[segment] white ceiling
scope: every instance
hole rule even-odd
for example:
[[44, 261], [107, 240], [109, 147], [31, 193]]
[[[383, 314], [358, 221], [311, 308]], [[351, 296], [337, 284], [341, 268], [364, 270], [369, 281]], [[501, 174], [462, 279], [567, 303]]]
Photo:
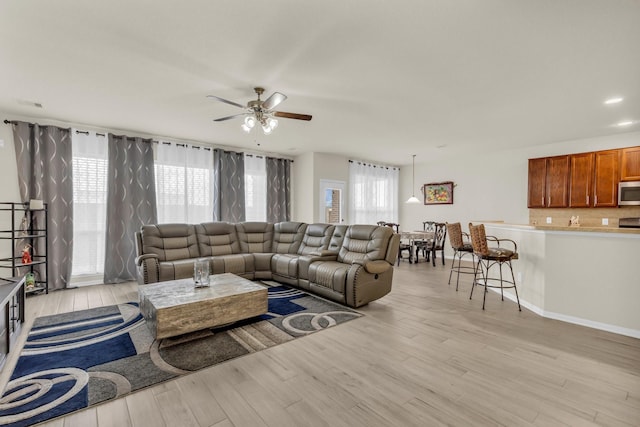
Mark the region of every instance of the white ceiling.
[[[389, 164], [411, 164], [411, 154], [423, 161], [466, 151], [497, 150], [640, 130], [640, 122], [624, 128], [614, 126], [618, 121], [640, 119], [640, 0], [331, 0], [315, 1], [253, 0], [145, 1], [1, 0], [0, 5], [0, 108], [11, 120], [16, 115], [229, 146], [294, 156], [307, 151], [342, 153], [347, 156]], [[311, 122], [282, 119], [273, 134], [265, 137], [257, 128], [250, 135], [240, 131], [241, 118], [215, 124], [212, 119], [241, 112], [238, 108], [206, 98], [209, 93], [244, 104], [254, 98], [253, 86], [265, 86], [267, 96], [276, 90], [290, 97], [276, 109], [314, 115]], [[602, 101], [616, 94], [625, 98], [623, 103], [606, 107]], [[24, 101], [42, 103], [41, 110]]]

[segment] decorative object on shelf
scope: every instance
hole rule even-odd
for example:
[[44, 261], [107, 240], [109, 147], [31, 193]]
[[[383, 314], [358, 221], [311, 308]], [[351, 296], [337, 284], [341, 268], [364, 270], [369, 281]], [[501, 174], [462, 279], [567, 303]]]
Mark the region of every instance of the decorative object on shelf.
[[22, 264], [28, 264], [32, 263], [32, 259], [31, 255], [30, 250], [32, 246], [27, 244], [23, 247], [22, 252]]
[[413, 157], [412, 162], [412, 171], [413, 175], [412, 182], [412, 196], [404, 203], [411, 204], [418, 204], [420, 203], [419, 199], [415, 196], [415, 159], [416, 155], [415, 154], [411, 157]]
[[44, 205], [43, 200], [35, 199], [31, 199], [29, 203], [29, 209], [32, 210], [42, 210], [44, 209]]
[[432, 183], [425, 184], [422, 188], [424, 196], [424, 205], [441, 204], [453, 204], [453, 192], [455, 185], [451, 180], [446, 182]]
[[569, 221], [569, 226], [572, 227], [580, 227], [579, 216], [571, 216], [570, 220]]
[[26, 236], [30, 233], [28, 233], [29, 227], [27, 214], [26, 210], [22, 219], [19, 231], [19, 236], [22, 237]]
[[35, 274], [31, 272], [30, 272], [25, 275], [25, 288], [28, 290], [34, 289], [36, 284], [35, 278]]

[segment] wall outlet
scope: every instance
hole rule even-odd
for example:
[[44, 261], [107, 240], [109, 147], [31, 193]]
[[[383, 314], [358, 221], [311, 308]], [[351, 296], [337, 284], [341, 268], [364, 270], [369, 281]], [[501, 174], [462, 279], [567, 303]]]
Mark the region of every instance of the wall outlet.
[[609, 225], [609, 223], [608, 218], [602, 218], [602, 225]]
[[547, 224], [551, 224], [552, 222], [552, 217], [546, 217], [546, 222]]

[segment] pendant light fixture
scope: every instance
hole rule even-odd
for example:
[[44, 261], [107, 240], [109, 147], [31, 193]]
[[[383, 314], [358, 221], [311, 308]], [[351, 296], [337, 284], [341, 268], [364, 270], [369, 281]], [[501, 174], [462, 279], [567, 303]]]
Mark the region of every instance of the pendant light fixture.
[[414, 153], [413, 158], [413, 165], [412, 169], [413, 173], [412, 186], [412, 196], [404, 203], [411, 204], [419, 204], [420, 200], [419, 199], [415, 197], [414, 188], [415, 190], [415, 159], [416, 155]]

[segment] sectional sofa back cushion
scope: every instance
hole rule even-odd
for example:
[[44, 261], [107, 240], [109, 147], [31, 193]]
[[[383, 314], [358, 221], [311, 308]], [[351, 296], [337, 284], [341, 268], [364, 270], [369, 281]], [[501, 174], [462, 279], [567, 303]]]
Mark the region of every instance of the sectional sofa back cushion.
[[156, 254], [160, 262], [179, 260], [198, 257], [199, 253], [194, 225], [186, 224], [157, 224], [155, 225], [146, 225], [142, 226], [141, 231], [142, 249], [144, 254]]
[[227, 255], [240, 253], [240, 245], [235, 224], [224, 222], [210, 222], [195, 225], [200, 256], [205, 257]]
[[339, 252], [343, 244], [346, 235], [349, 228], [349, 226], [345, 225], [336, 225], [333, 232], [329, 243], [328, 250], [334, 252]]
[[300, 222], [282, 222], [274, 224], [272, 252], [283, 254], [294, 254], [298, 252], [307, 228], [307, 224]]
[[338, 254], [338, 261], [349, 264], [357, 260], [364, 260], [368, 261], [381, 260], [385, 259], [389, 242], [393, 234], [393, 230], [389, 227], [384, 227], [372, 225], [353, 225], [348, 228], [341, 247]]
[[334, 231], [335, 226], [328, 224], [317, 223], [319, 224], [308, 224], [297, 253], [300, 255], [307, 255], [319, 251], [328, 249], [330, 241]]
[[236, 228], [240, 245], [240, 252], [245, 253], [267, 253], [272, 252], [272, 243], [274, 231], [274, 225], [266, 222], [243, 222], [236, 224]]

